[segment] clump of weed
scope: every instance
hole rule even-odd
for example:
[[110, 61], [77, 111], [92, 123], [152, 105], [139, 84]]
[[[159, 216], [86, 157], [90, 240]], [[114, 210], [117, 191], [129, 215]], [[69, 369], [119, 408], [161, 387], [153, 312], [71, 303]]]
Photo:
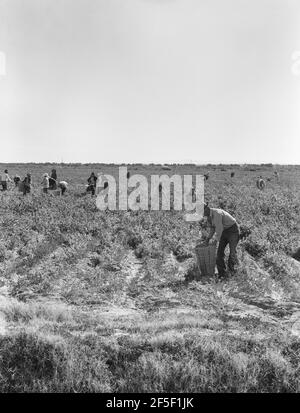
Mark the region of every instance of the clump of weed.
[[75, 343], [71, 346], [56, 337], [46, 337], [40, 336], [23, 331], [13, 335], [0, 338], [1, 353], [0, 358], [0, 392], [103, 392], [110, 391], [111, 387], [110, 382], [110, 375], [107, 369], [105, 362], [101, 356], [97, 355], [94, 349], [87, 345], [83, 344], [79, 345]]

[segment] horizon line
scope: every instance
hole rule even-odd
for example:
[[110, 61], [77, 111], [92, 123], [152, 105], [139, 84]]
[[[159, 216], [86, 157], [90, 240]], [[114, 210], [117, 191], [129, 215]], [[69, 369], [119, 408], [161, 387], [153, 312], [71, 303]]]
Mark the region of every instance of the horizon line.
[[183, 162], [179, 161], [159, 162], [134, 162], [130, 163], [124, 162], [78, 162], [74, 161], [70, 162], [54, 162], [50, 161], [40, 162], [36, 162], [32, 161], [28, 162], [20, 162], [16, 161], [10, 162], [1, 162], [0, 160], [0, 165], [13, 165], [17, 164], [22, 165], [26, 165], [30, 164], [41, 165], [51, 164], [58, 165], [113, 165], [117, 166], [132, 165], [143, 165], [147, 166], [152, 165], [162, 166], [166, 165], [180, 165], [211, 166], [245, 166], [249, 165], [270, 166], [276, 166], [274, 165], [283, 166], [300, 166], [300, 164], [294, 163], [284, 163], [272, 162], [246, 163], [242, 162], [238, 163], [232, 163], [228, 162], [222, 163], [217, 162], [217, 163], [210, 162], [206, 163], [198, 163], [191, 161], [187, 161]]

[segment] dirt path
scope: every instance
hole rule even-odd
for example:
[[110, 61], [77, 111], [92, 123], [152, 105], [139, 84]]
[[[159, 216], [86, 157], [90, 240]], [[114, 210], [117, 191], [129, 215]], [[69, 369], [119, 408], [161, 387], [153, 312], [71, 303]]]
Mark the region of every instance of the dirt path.
[[125, 275], [127, 283], [129, 284], [130, 283], [136, 279], [140, 279], [142, 276], [142, 264], [141, 260], [137, 258], [132, 250], [130, 250], [126, 255], [122, 262], [122, 266], [121, 270], [124, 275]]

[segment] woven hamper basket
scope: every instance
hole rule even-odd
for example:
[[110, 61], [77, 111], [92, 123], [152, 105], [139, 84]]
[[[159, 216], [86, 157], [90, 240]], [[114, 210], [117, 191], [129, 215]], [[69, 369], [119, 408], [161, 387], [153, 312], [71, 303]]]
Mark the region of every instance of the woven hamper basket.
[[197, 264], [199, 271], [199, 275], [202, 276], [214, 276], [215, 274], [216, 256], [216, 244], [204, 245], [200, 245], [202, 244], [196, 246], [195, 250], [197, 259]]

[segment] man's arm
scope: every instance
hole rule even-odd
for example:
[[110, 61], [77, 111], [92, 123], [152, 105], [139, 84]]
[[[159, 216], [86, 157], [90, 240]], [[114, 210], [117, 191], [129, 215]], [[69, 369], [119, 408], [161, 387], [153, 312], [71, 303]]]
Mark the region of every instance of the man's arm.
[[223, 231], [223, 227], [222, 214], [216, 213], [214, 219], [216, 231], [217, 240], [219, 241], [221, 237], [221, 235]]
[[215, 226], [212, 220], [211, 216], [208, 217], [208, 222], [210, 226], [210, 230], [209, 234], [206, 239], [207, 245], [215, 233]]
[[206, 242], [209, 243], [209, 242], [214, 235], [215, 233], [215, 226], [211, 226], [210, 232], [207, 238]]
[[216, 232], [216, 237], [219, 242], [223, 230], [222, 215], [218, 213], [213, 213], [213, 216], [209, 218], [211, 219], [209, 221], [211, 226], [211, 230], [207, 240], [209, 243], [209, 241], [214, 235]]

